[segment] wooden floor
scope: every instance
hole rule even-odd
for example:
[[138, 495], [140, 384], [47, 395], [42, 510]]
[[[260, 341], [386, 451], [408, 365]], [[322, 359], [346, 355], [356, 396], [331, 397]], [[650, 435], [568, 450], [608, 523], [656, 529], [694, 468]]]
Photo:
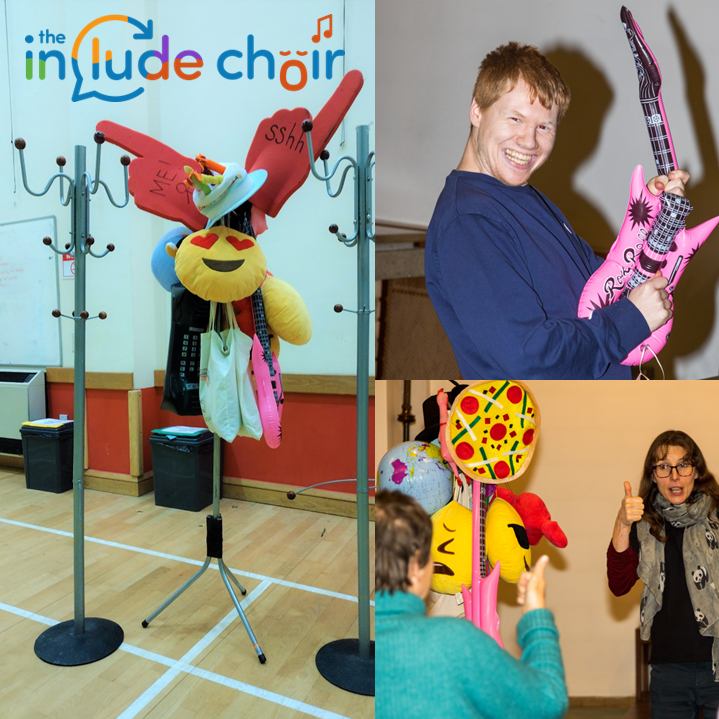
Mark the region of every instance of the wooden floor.
[[571, 705], [564, 719], [625, 719], [626, 708], [606, 707], [573, 707]]
[[[4, 719], [237, 719], [263, 719], [314, 716], [326, 719], [374, 717], [374, 698], [355, 695], [334, 687], [318, 674], [313, 660], [318, 649], [330, 640], [358, 636], [356, 526], [353, 519], [227, 499], [220, 501], [224, 527], [224, 560], [248, 591], [242, 607], [268, 661], [261, 665], [216, 568], [211, 568], [144, 630], [140, 623], [199, 568], [205, 557], [205, 514], [155, 507], [153, 493], [136, 498], [85, 490], [85, 616], [108, 618], [123, 626], [125, 642], [112, 656], [82, 667], [56, 667], [38, 660], [33, 649], [36, 637], [50, 625], [73, 618], [72, 491], [59, 495], [26, 489], [22, 472], [0, 471], [0, 715]], [[373, 558], [374, 524], [370, 525], [370, 554]]]
[[[635, 703], [625, 715], [623, 719], [650, 719], [651, 708], [651, 704], [648, 696], [644, 697]], [[699, 719], [703, 719], [704, 714], [703, 709], [700, 709]]]
[[642, 699], [637, 701], [627, 712], [624, 716], [624, 719], [649, 719], [651, 706], [648, 696], [644, 696]]

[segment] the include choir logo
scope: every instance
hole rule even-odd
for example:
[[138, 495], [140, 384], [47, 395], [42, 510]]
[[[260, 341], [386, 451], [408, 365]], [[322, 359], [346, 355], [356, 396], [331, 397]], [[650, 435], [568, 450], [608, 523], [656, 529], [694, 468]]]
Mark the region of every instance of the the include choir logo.
[[[124, 66], [113, 57], [113, 50], [104, 48], [104, 71], [101, 62], [101, 45], [102, 25], [106, 23], [125, 22], [138, 30], [132, 36], [138, 51], [154, 37], [153, 20], [143, 23], [125, 15], [106, 15], [95, 20], [84, 27], [74, 41], [70, 59], [75, 80], [72, 102], [93, 98], [110, 102], [130, 101], [144, 92], [143, 85], [120, 95], [87, 88], [93, 81], [103, 82], [103, 90], [107, 89], [107, 80], [118, 81], [142, 78], [149, 81], [169, 80], [171, 67], [177, 77], [187, 81], [196, 80], [201, 76], [205, 63], [200, 54], [192, 49], [179, 51], [171, 60], [170, 38], [164, 34], [160, 39], [160, 50], [151, 49], [141, 53], [135, 62], [132, 48], [124, 51]], [[305, 87], [310, 77], [315, 81], [321, 78], [332, 79], [334, 62], [345, 54], [343, 50], [294, 51], [298, 58], [292, 58], [292, 50], [281, 50], [277, 59], [271, 50], [259, 47], [254, 34], [248, 34], [242, 50], [231, 48], [220, 53], [216, 60], [217, 73], [226, 80], [254, 79], [259, 76], [274, 80], [277, 76], [282, 87], [289, 91], [297, 91]], [[65, 45], [65, 35], [44, 30], [36, 36], [26, 35], [25, 42], [32, 45], [37, 38], [40, 44], [53, 49], [39, 49], [36, 57], [33, 50], [26, 51], [26, 80], [45, 80], [48, 74], [64, 81], [66, 74], [66, 54], [56, 46]], [[322, 37], [332, 38], [332, 14], [311, 22], [317, 24], [317, 32], [311, 36], [312, 43], [318, 44]]]

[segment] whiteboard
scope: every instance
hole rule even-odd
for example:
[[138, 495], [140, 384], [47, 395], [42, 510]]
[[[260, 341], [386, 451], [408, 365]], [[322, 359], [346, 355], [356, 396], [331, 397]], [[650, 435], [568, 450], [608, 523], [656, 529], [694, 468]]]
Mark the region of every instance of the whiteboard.
[[50, 216], [25, 221], [0, 224], [0, 365], [47, 366], [58, 366], [62, 364], [61, 349], [60, 320], [52, 316], [51, 311], [59, 307], [58, 255], [41, 241], [47, 235], [56, 241], [56, 216]]

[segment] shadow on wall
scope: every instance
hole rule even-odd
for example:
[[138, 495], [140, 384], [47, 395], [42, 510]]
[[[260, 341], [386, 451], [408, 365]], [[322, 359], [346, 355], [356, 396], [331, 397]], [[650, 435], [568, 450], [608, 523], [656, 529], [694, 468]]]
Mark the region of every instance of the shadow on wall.
[[579, 51], [560, 47], [543, 54], [560, 72], [572, 95], [569, 109], [559, 126], [556, 143], [551, 159], [533, 177], [532, 184], [553, 201], [567, 218], [575, 231], [598, 253], [605, 256], [617, 235], [599, 209], [592, 204], [590, 199], [577, 192], [572, 183], [575, 172], [596, 151], [604, 119], [613, 101], [613, 92], [603, 74]]
[[[533, 184], [556, 204], [567, 218], [576, 233], [588, 243], [597, 255], [605, 257], [616, 238], [617, 232], [598, 208], [592, 204], [591, 199], [579, 193], [573, 185], [574, 174], [596, 151], [605, 117], [614, 100], [614, 93], [602, 72], [578, 50], [559, 47], [544, 53], [548, 60], [557, 67], [572, 94], [570, 106], [559, 127], [555, 148], [550, 160], [541, 168], [533, 179]], [[661, 372], [655, 360], [643, 363], [642, 370], [650, 379], [661, 377]], [[671, 380], [673, 361], [663, 362], [667, 376]], [[626, 188], [628, 192], [630, 178], [626, 177]], [[649, 177], [655, 174], [648, 170]], [[628, 71], [632, 72], [633, 64]]]
[[[664, 365], [672, 368], [675, 358], [688, 355], [698, 350], [711, 334], [716, 320], [715, 303], [716, 284], [719, 279], [719, 231], [715, 230], [697, 252], [698, 258], [689, 264], [675, 292], [675, 314], [672, 334], [661, 356]], [[671, 8], [668, 13], [669, 22], [674, 33], [683, 67], [688, 105], [703, 166], [703, 178], [698, 182], [690, 180], [687, 195], [694, 209], [689, 216], [688, 225], [693, 228], [719, 213], [719, 156], [707, 105], [705, 72], [697, 52], [691, 43], [676, 12]], [[679, 165], [684, 165], [682, 150], [684, 137], [673, 137]], [[714, 370], [711, 374], [719, 374], [719, 357]], [[699, 168], [682, 167], [691, 173]]]
[[[602, 73], [579, 51], [559, 47], [546, 53], [546, 57], [559, 69], [572, 94], [570, 109], [560, 125], [556, 147], [551, 159], [538, 173], [533, 184], [555, 202], [567, 217], [577, 233], [590, 244], [597, 254], [606, 254], [615, 238], [615, 233], [602, 213], [572, 187], [572, 176], [596, 149], [604, 118], [613, 100], [613, 93]], [[715, 300], [717, 282], [719, 278], [719, 231], [715, 231], [698, 251], [702, 260], [691, 262], [675, 291], [674, 324], [672, 334], [660, 357], [668, 379], [674, 379], [675, 360], [689, 355], [700, 349], [711, 335], [716, 321]], [[694, 227], [716, 215], [719, 210], [719, 157], [707, 105], [704, 68], [676, 12], [670, 8], [668, 19], [676, 40], [683, 67], [688, 105], [703, 166], [703, 178], [689, 183], [688, 196], [694, 208], [689, 219], [689, 226]], [[687, 166], [682, 154], [685, 138], [674, 137], [678, 164], [691, 173], [700, 169]], [[654, 376], [661, 376], [656, 360], [644, 366], [654, 369]], [[707, 373], [710, 377], [719, 373], [719, 357], [716, 367]], [[654, 167], [645, 169], [648, 176], [653, 175]], [[670, 124], [672, 111], [668, 108]]]

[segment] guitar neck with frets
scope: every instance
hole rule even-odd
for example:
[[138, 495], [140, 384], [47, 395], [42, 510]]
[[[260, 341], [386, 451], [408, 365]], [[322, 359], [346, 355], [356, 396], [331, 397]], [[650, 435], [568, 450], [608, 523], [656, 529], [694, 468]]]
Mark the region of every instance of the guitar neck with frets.
[[474, 495], [480, 503], [480, 519], [479, 548], [480, 575], [484, 579], [487, 575], [486, 553], [485, 536], [486, 514], [486, 484], [480, 481], [475, 483], [479, 485], [479, 493], [475, 493]]
[[657, 97], [641, 102], [645, 117], [657, 171], [659, 175], [667, 175], [677, 167], [673, 155], [673, 150], [665, 121]]
[[264, 360], [269, 369], [270, 376], [274, 377], [276, 373], [273, 362], [269, 335], [261, 289], [260, 287], [251, 295], [254, 322], [255, 328], [255, 333], [262, 347], [263, 351]]
[[620, 14], [622, 22], [635, 62], [639, 83], [639, 95], [649, 134], [658, 175], [666, 175], [677, 167], [676, 158], [661, 98], [661, 73], [654, 57], [644, 39], [630, 12], [626, 7], [622, 7]]
[[[621, 18], [635, 62], [639, 83], [639, 93], [658, 174], [667, 175], [676, 168], [676, 158], [661, 98], [661, 75], [657, 64], [630, 12], [622, 6]], [[665, 259], [677, 234], [685, 228], [685, 221], [692, 207], [686, 198], [671, 194], [662, 194], [661, 199], [661, 209], [654, 220], [634, 271], [625, 286], [623, 296], [649, 279], [666, 264]], [[679, 258], [675, 267], [670, 270], [670, 285], [683, 258]]]
[[[269, 369], [270, 376], [274, 377], [276, 373], [273, 361], [269, 334], [261, 288], [257, 288], [251, 296], [255, 333], [262, 347], [264, 360]], [[246, 202], [223, 217], [223, 220], [229, 227], [256, 239], [251, 220], [251, 210], [252, 206], [250, 202]]]

